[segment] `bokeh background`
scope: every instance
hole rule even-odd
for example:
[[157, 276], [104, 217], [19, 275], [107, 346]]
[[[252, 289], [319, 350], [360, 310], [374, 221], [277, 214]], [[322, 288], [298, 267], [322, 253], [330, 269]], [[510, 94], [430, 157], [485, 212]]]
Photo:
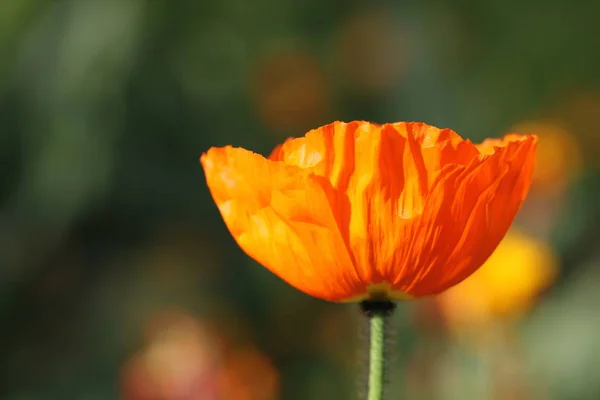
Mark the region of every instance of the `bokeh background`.
[[0, 398], [8, 400], [62, 399], [191, 400], [359, 399], [364, 394], [365, 322], [354, 306], [324, 303], [297, 292], [245, 256], [230, 237], [210, 196], [197, 158], [211, 146], [234, 144], [265, 154], [278, 142], [334, 120], [419, 121], [450, 128], [475, 141], [513, 131], [540, 135], [538, 165], [532, 191], [511, 233], [480, 272], [442, 297], [399, 305], [392, 334], [395, 351], [390, 373], [390, 399], [600, 399], [600, 177], [600, 46], [600, 3], [559, 0], [531, 1], [420, 1], [212, 0], [196, 1], [138, 0], [3, 0], [0, 11]]

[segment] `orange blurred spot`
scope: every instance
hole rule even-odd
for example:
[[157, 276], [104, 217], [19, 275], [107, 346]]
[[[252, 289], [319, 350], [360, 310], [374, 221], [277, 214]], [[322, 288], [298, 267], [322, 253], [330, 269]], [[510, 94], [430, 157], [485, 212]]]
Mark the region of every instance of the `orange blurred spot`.
[[324, 72], [316, 59], [311, 53], [290, 50], [275, 52], [260, 60], [252, 82], [254, 100], [263, 123], [271, 129], [285, 136], [296, 134], [304, 131], [315, 124], [320, 123], [327, 114], [329, 107], [329, 93]]
[[565, 95], [561, 97], [565, 99], [557, 109], [553, 111], [554, 115], [562, 121], [577, 138], [581, 144], [581, 148], [586, 166], [590, 166], [596, 168], [600, 167], [600, 92], [582, 90], [570, 95]]
[[127, 362], [123, 370], [123, 386], [124, 398], [128, 400], [172, 399], [193, 400], [201, 400], [216, 399], [216, 367], [218, 363], [218, 355], [215, 350], [212, 334], [197, 321], [193, 317], [177, 311], [166, 311], [158, 314], [149, 322], [146, 330], [147, 346]]
[[377, 93], [389, 90], [393, 86], [398, 84], [406, 72], [408, 56], [404, 38], [404, 33], [399, 23], [393, 16], [392, 11], [384, 7], [377, 7], [369, 6], [369, 8], [360, 10], [350, 15], [344, 20], [339, 28], [337, 47], [337, 61], [350, 86], [371, 93]]
[[581, 173], [583, 162], [583, 158], [580, 144], [575, 136], [561, 125], [549, 122], [538, 122], [532, 121], [519, 124], [511, 130], [517, 133], [538, 135], [539, 139], [535, 166], [532, 183], [532, 191], [544, 194], [559, 193], [566, 189], [571, 180]]
[[264, 355], [253, 348], [235, 349], [225, 358], [222, 373], [221, 371], [219, 382], [221, 400], [272, 400], [277, 397], [278, 389], [278, 380], [277, 373], [270, 361]]
[[264, 355], [254, 348], [245, 347], [241, 350], [228, 340], [228, 336], [214, 330], [191, 316], [175, 310], [161, 312], [151, 319], [146, 328], [147, 345], [139, 352], [126, 362], [122, 370], [122, 393], [125, 400], [264, 400], [275, 399], [277, 392], [277, 372]]

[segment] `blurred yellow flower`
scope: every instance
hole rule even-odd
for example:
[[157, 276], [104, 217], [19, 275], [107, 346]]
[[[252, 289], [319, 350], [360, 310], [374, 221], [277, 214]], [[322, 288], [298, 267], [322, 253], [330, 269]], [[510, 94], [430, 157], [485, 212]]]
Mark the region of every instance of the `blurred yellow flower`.
[[436, 300], [444, 317], [452, 328], [473, 325], [484, 325], [496, 319], [504, 319], [517, 318], [530, 309], [537, 295], [552, 283], [558, 271], [558, 264], [555, 254], [547, 244], [515, 230], [511, 230], [506, 236], [492, 255], [480, 269], [461, 283], [438, 296]]
[[538, 136], [539, 140], [536, 158], [536, 165], [533, 176], [531, 193], [550, 194], [559, 193], [565, 190], [570, 181], [581, 172], [583, 164], [583, 157], [580, 143], [573, 133], [558, 123], [538, 121], [531, 121], [518, 124], [509, 131], [521, 134], [532, 134]]

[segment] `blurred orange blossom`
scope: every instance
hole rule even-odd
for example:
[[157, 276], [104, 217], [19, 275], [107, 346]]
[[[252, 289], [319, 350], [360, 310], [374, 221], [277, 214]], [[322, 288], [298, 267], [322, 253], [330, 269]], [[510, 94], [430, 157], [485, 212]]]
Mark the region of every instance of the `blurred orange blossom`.
[[327, 113], [330, 103], [325, 73], [314, 56], [310, 53], [299, 51], [286, 51], [284, 52], [276, 52], [261, 60], [252, 81], [253, 91], [253, 98], [263, 123], [272, 130], [278, 132], [289, 132], [300, 127], [309, 128], [312, 122], [322, 120]]
[[219, 358], [212, 332], [190, 316], [175, 312], [164, 312], [159, 314], [150, 321], [146, 329], [147, 343], [145, 347], [134, 355], [124, 364], [122, 372], [122, 398], [127, 400], [182, 399], [188, 400], [215, 399], [218, 393], [218, 378]]
[[277, 398], [279, 387], [278, 372], [270, 359], [251, 344], [238, 345], [232, 342], [226, 333], [210, 324], [175, 310], [166, 310], [153, 317], [146, 328], [147, 344], [124, 364], [122, 371], [122, 399], [129, 400], [268, 400]]
[[525, 134], [534, 134], [540, 138], [536, 159], [536, 168], [532, 178], [532, 192], [543, 194], [561, 193], [566, 189], [573, 179], [581, 173], [583, 166], [583, 155], [578, 138], [560, 124], [547, 121], [527, 121], [517, 125], [510, 131]]
[[230, 147], [212, 148], [200, 158], [210, 191], [231, 234], [242, 249], [251, 257], [294, 287], [317, 298], [340, 302], [388, 299], [398, 300], [437, 294], [460, 282], [475, 271], [492, 253], [506, 233], [528, 192], [535, 162], [536, 136], [507, 135], [504, 139], [489, 139], [476, 146], [449, 129], [440, 129], [423, 123], [403, 122], [380, 125], [359, 121], [350, 123], [336, 122], [310, 131], [303, 137], [288, 140], [274, 150], [268, 159], [245, 149]]
[[224, 365], [219, 376], [219, 400], [272, 400], [277, 398], [279, 389], [278, 374], [271, 361], [255, 348], [250, 347], [231, 350], [223, 362]]

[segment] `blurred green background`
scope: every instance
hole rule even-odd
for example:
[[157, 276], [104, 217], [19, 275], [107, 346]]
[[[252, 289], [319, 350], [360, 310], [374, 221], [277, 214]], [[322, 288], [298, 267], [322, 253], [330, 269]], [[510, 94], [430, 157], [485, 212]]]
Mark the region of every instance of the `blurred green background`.
[[245, 256], [230, 237], [209, 194], [198, 159], [209, 147], [233, 144], [265, 154], [278, 142], [334, 120], [419, 121], [452, 129], [476, 142], [514, 130], [540, 135], [540, 155], [532, 193], [517, 219], [518, 228], [550, 254], [535, 266], [559, 269], [551, 281], [523, 290], [522, 299], [498, 312], [486, 302], [492, 291], [510, 299], [518, 281], [534, 281], [508, 252], [499, 264], [516, 266], [517, 279], [474, 294], [457, 296], [480, 317], [456, 319], [440, 302], [425, 300], [400, 305], [394, 321], [394, 356], [389, 374], [390, 399], [600, 399], [600, 254], [599, 250], [600, 68], [600, 3], [565, 1], [356, 1], [228, 0], [214, 1], [118, 0], [4, 0], [0, 8], [0, 267], [0, 398], [8, 400], [63, 399], [191, 400], [358, 399], [364, 397], [365, 323], [355, 306], [324, 303], [297, 292]]

